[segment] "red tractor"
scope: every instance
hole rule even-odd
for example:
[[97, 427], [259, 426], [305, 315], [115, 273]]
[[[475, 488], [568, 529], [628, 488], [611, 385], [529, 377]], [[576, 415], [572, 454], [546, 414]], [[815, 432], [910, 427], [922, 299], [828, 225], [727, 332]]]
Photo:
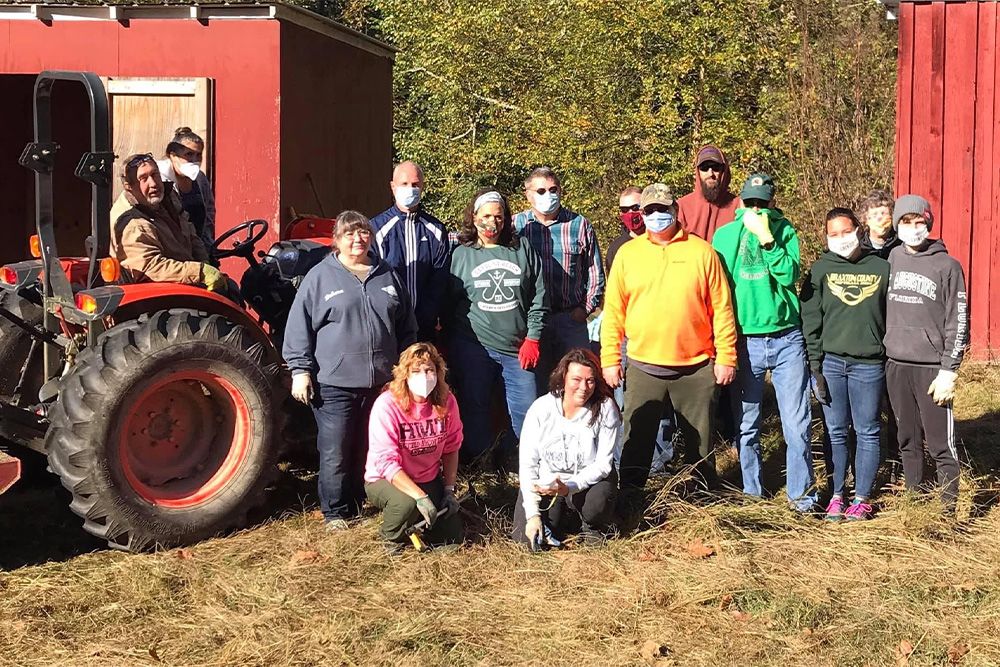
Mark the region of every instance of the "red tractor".
[[[261, 253], [254, 249], [269, 229], [266, 220], [250, 220], [224, 233], [213, 246], [216, 257], [243, 257], [248, 263], [240, 288], [252, 311], [200, 287], [166, 283], [124, 284], [117, 261], [109, 256], [112, 165], [107, 98], [101, 81], [94, 73], [42, 72], [35, 83], [35, 139], [21, 155], [21, 164], [35, 172], [37, 232], [31, 243], [34, 259], [1, 267], [0, 280], [5, 291], [0, 306], [0, 431], [5, 440], [46, 455], [49, 467], [72, 494], [71, 509], [84, 520], [84, 529], [115, 547], [132, 550], [192, 543], [240, 526], [273, 477], [282, 442], [283, 406], [287, 395], [279, 346], [285, 321], [300, 278], [328, 253], [332, 221], [314, 218], [297, 221], [283, 239]], [[92, 185], [92, 226], [85, 257], [60, 257], [57, 244], [58, 226], [53, 217], [53, 170], [59, 147], [51, 135], [51, 93], [55, 81], [75, 81], [85, 86], [91, 106], [91, 150], [81, 157], [74, 173]], [[0, 491], [18, 463], [0, 450]]]

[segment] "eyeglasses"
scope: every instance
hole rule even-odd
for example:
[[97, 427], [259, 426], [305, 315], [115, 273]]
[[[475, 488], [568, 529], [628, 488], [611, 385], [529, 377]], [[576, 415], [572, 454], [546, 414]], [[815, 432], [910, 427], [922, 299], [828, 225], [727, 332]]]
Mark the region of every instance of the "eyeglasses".
[[357, 237], [363, 239], [369, 239], [372, 233], [370, 230], [362, 229], [356, 229], [356, 230], [344, 232], [341, 236], [343, 237], [352, 238]]
[[547, 189], [545, 188], [539, 188], [535, 190], [535, 194], [542, 195], [548, 192], [554, 194], [558, 193], [560, 187], [556, 186], [552, 186]]
[[637, 211], [641, 210], [640, 204], [637, 203], [630, 206], [619, 206], [620, 212], [624, 213], [632, 211]]
[[724, 170], [724, 166], [716, 162], [706, 162], [699, 165], [699, 171], [704, 172], [713, 172], [720, 173]]

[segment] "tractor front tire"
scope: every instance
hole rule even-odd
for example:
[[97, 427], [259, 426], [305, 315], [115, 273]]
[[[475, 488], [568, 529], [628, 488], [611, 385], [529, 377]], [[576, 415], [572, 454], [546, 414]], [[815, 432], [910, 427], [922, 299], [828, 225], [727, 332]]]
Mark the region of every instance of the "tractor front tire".
[[84, 520], [84, 529], [115, 547], [134, 551], [193, 543], [244, 525], [247, 511], [260, 503], [266, 485], [274, 478], [280, 446], [280, 425], [277, 412], [278, 366], [263, 343], [254, 340], [243, 328], [219, 316], [184, 310], [158, 312], [143, 320], [123, 324], [108, 330], [62, 379], [59, 395], [49, 414], [50, 426], [45, 439], [49, 464], [73, 496], [71, 509]]

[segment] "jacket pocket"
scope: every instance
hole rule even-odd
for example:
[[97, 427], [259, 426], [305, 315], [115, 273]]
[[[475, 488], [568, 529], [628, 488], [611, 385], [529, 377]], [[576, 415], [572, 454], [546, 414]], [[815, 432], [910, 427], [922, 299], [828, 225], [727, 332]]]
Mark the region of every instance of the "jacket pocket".
[[930, 335], [924, 327], [888, 326], [884, 340], [887, 356], [894, 359], [919, 363], [934, 363], [940, 360], [941, 354], [939, 347], [935, 346]]

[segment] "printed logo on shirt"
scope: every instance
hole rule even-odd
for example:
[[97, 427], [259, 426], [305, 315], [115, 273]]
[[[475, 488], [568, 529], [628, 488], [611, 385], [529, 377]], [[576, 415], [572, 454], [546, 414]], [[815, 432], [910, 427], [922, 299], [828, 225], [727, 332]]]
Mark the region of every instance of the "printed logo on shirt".
[[[936, 301], [937, 284], [931, 279], [921, 274], [907, 271], [898, 271], [892, 275], [892, 282], [889, 300], [901, 303], [924, 304], [924, 298]], [[917, 295], [908, 295], [898, 294], [899, 291], [917, 292]]]
[[436, 451], [441, 438], [447, 431], [448, 417], [442, 418], [433, 417], [420, 422], [411, 422], [399, 424], [399, 443], [413, 456], [419, 456], [429, 454]]
[[342, 288], [338, 290], [334, 290], [324, 295], [324, 301], [328, 301], [332, 298], [341, 294], [345, 292]]
[[515, 290], [521, 285], [521, 279], [522, 269], [516, 264], [507, 260], [494, 259], [483, 263], [474, 268], [471, 273], [474, 288], [482, 290], [480, 294], [480, 300], [475, 304], [479, 309], [486, 312], [503, 312], [513, 310], [518, 307]]
[[393, 297], [398, 298], [398, 294], [397, 291], [393, 285], [389, 285], [380, 289], [388, 294]]
[[882, 276], [871, 274], [828, 273], [827, 278], [827, 285], [830, 292], [848, 306], [855, 307], [879, 291]]
[[552, 472], [574, 473], [584, 466], [584, 458], [585, 450], [593, 448], [593, 434], [588, 431], [583, 434], [576, 428], [569, 428], [541, 445], [539, 452], [540, 456], [545, 462], [547, 468]]
[[752, 244], [747, 243], [753, 234], [746, 233], [741, 240], [738, 253], [739, 263], [739, 278], [743, 280], [752, 281], [767, 279], [769, 275], [760, 244], [756, 242]]

